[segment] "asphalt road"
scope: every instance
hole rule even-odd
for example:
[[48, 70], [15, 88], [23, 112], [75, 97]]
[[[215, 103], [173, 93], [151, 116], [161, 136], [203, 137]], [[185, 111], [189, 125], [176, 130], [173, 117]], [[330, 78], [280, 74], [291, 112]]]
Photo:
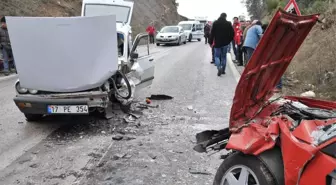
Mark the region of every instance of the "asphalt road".
[[[143, 110], [143, 116], [133, 123], [125, 123], [123, 114], [117, 108], [113, 109], [114, 117], [110, 120], [97, 120], [91, 117], [48, 119], [41, 123], [27, 123], [12, 101], [15, 94], [13, 87], [16, 78], [0, 81], [0, 100], [1, 106], [0, 129], [0, 180], [1, 184], [151, 184], [155, 185], [188, 184], [211, 184], [217, 168], [220, 164], [219, 154], [209, 156], [192, 151], [195, 139], [195, 134], [207, 129], [220, 129], [227, 126], [233, 96], [239, 75], [230, 61], [224, 76], [217, 77], [217, 71], [214, 65], [210, 64], [211, 54], [209, 46], [201, 42], [193, 42], [178, 46], [151, 46], [150, 51], [155, 59], [155, 80], [150, 87], [137, 92], [137, 101], [144, 102], [144, 98], [153, 94], [164, 94], [174, 97], [174, 100], [160, 101], [153, 101], [152, 105], [159, 105], [159, 108], [152, 108]], [[117, 142], [111, 138], [117, 134], [122, 134], [123, 140]], [[194, 174], [199, 172], [207, 174]]]

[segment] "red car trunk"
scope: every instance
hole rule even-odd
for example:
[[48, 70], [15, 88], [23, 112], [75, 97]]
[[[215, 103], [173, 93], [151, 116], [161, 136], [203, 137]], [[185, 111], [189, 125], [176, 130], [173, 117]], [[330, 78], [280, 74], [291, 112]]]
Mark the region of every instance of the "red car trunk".
[[306, 37], [318, 19], [318, 15], [302, 16], [297, 16], [293, 14], [290, 14], [280, 9], [273, 18], [244, 71], [237, 86], [231, 110], [230, 125], [230, 130], [234, 132], [245, 125], [246, 123], [254, 118], [273, 94], [273, 90], [286, 70], [291, 61]]

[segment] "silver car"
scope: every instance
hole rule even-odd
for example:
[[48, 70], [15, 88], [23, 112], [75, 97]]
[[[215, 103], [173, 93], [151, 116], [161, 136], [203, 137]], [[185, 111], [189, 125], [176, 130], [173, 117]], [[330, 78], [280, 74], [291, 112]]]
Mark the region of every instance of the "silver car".
[[186, 44], [187, 40], [187, 36], [181, 26], [165, 26], [159, 31], [156, 37], [156, 42], [157, 46], [161, 45], [162, 44], [168, 44], [179, 45], [182, 43]]

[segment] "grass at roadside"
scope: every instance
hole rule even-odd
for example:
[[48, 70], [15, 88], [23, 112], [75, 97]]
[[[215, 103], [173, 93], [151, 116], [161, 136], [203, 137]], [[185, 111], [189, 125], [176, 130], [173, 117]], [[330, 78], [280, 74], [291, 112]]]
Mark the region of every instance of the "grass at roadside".
[[335, 26], [336, 18], [336, 8], [333, 8], [322, 17], [323, 24], [318, 23], [313, 29], [296, 55], [293, 61], [286, 72], [286, 77], [287, 81], [285, 85], [285, 92], [291, 95], [297, 95], [305, 91], [311, 90], [315, 92], [318, 98], [330, 100], [336, 100], [336, 66], [335, 62], [336, 54], [336, 24]]

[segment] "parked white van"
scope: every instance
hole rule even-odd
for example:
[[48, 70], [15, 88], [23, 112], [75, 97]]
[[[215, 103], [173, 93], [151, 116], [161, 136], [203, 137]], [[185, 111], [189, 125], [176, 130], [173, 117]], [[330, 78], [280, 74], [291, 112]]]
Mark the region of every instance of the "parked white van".
[[187, 35], [188, 39], [189, 43], [190, 42], [195, 39], [197, 39], [199, 42], [204, 37], [204, 33], [202, 24], [198, 21], [181, 21], [178, 25], [182, 27]]

